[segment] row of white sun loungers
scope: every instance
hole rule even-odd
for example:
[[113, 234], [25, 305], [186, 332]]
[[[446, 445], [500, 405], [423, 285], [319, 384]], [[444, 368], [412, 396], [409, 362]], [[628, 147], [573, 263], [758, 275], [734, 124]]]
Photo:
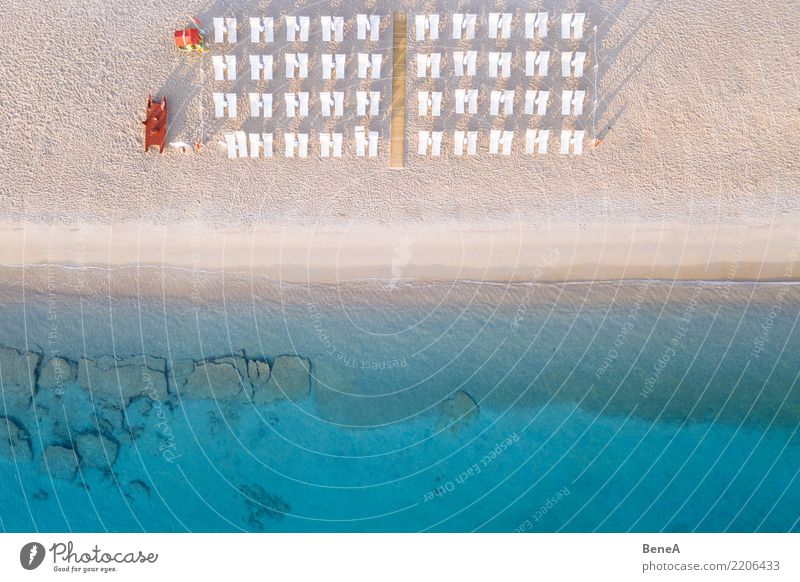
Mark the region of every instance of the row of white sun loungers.
[[[438, 40], [443, 20], [438, 13], [415, 15], [414, 21], [415, 37], [417, 41]], [[311, 30], [311, 18], [307, 16], [287, 16], [283, 17], [286, 42], [308, 42]], [[487, 37], [494, 39], [508, 39], [512, 36], [514, 14], [493, 12], [487, 16]], [[452, 36], [454, 40], [475, 39], [478, 22], [478, 14], [457, 13], [452, 15]], [[254, 43], [275, 42], [275, 19], [271, 17], [249, 17], [250, 41]], [[547, 38], [549, 25], [549, 12], [535, 12], [524, 14], [524, 34], [526, 39]], [[585, 13], [564, 13], [560, 15], [561, 39], [582, 39], [585, 25]], [[324, 42], [342, 42], [344, 34], [344, 17], [326, 15], [319, 17], [321, 37]], [[356, 18], [357, 40], [379, 41], [381, 16], [360, 14]], [[215, 17], [213, 21], [214, 31], [214, 42], [236, 44], [238, 40], [236, 18]]]
[[[272, 133], [248, 133], [238, 131], [225, 134], [225, 142], [221, 144], [226, 147], [229, 159], [246, 158], [274, 157], [274, 139]], [[355, 130], [356, 155], [360, 157], [378, 157], [378, 132], [366, 130], [365, 126], [357, 126]], [[309, 135], [305, 133], [288, 132], [283, 134], [284, 156], [288, 158], [298, 157], [303, 158], [308, 157], [309, 145]], [[453, 153], [457, 156], [478, 156], [478, 131], [454, 131], [453, 136]], [[489, 132], [489, 154], [494, 155], [512, 155], [515, 131], [494, 129]], [[440, 157], [444, 132], [440, 131], [420, 131], [418, 135], [418, 148], [417, 153], [421, 156]], [[550, 131], [545, 129], [528, 129], [525, 134], [525, 154], [547, 154]], [[320, 157], [341, 158], [343, 149], [343, 133], [325, 132], [319, 134]], [[582, 155], [585, 130], [565, 130], [561, 131], [560, 154], [569, 154]]]
[[[548, 77], [551, 51], [525, 51], [525, 77]], [[384, 55], [378, 53], [357, 53], [358, 79], [380, 79]], [[440, 78], [442, 73], [442, 53], [416, 54], [416, 78]], [[309, 75], [309, 55], [305, 53], [284, 53], [285, 75], [287, 79], [306, 79]], [[473, 76], [477, 75], [478, 51], [453, 51], [453, 70], [455, 77]], [[489, 52], [487, 62], [489, 78], [511, 77], [513, 52]], [[212, 60], [215, 81], [233, 81], [237, 79], [237, 60], [235, 55], [213, 55]], [[273, 80], [274, 66], [274, 55], [249, 55], [250, 80]], [[321, 54], [322, 79], [345, 79], [346, 54]], [[583, 51], [561, 52], [561, 71], [563, 77], [583, 77], [586, 55]]]
[[[491, 90], [489, 97], [489, 114], [495, 116], [503, 115], [507, 116], [514, 115], [514, 106], [516, 98], [516, 90]], [[287, 92], [283, 94], [287, 118], [307, 117], [309, 113], [310, 94], [306, 92]], [[324, 117], [340, 117], [344, 115], [344, 91], [319, 92], [320, 113]], [[524, 114], [543, 116], [547, 114], [547, 109], [550, 98], [550, 90], [526, 90], [524, 97]], [[442, 113], [443, 97], [442, 92], [418, 91], [418, 116], [440, 117]], [[377, 91], [356, 91], [356, 115], [361, 116], [380, 116], [381, 93]], [[274, 112], [273, 93], [248, 92], [250, 111], [250, 117], [271, 118]], [[566, 116], [575, 116], [582, 115], [586, 94], [585, 90], [561, 90], [561, 115]], [[477, 114], [479, 91], [475, 89], [457, 89], [454, 96], [455, 114]], [[233, 118], [238, 117], [237, 93], [213, 93], [215, 117], [220, 118], [224, 117]]]

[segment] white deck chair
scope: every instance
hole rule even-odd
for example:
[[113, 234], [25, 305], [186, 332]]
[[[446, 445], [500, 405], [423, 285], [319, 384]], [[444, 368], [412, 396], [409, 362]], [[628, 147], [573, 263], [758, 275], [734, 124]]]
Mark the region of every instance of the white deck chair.
[[550, 92], [546, 90], [527, 90], [525, 98], [525, 113], [528, 115], [537, 115], [542, 116], [546, 115], [547, 106]]
[[291, 118], [298, 117], [307, 117], [309, 110], [309, 94], [306, 92], [302, 92], [298, 93], [285, 93], [286, 113], [287, 117]]
[[477, 16], [476, 14], [469, 14], [457, 13], [453, 15], [453, 32], [452, 36], [453, 40], [459, 40], [464, 39], [471, 40], [475, 39], [475, 35]]
[[228, 158], [231, 159], [247, 157], [248, 153], [247, 148], [247, 135], [242, 131], [237, 131], [237, 132], [225, 134], [225, 145], [227, 149]]
[[525, 39], [532, 39], [536, 37], [541, 38], [546, 38], [548, 30], [548, 12], [539, 12], [535, 13], [525, 13]]
[[433, 117], [437, 117], [441, 115], [442, 92], [436, 92], [420, 91], [418, 94], [418, 110], [419, 116], [427, 117], [430, 113]]
[[215, 109], [215, 117], [220, 118], [224, 117], [227, 109], [227, 117], [232, 118], [237, 117], [237, 95], [233, 93], [214, 93], [213, 97]]
[[342, 42], [343, 38], [344, 18], [341, 16], [321, 16], [322, 38], [324, 42], [329, 42], [333, 41], [338, 42]]
[[537, 152], [540, 154], [546, 154], [550, 130], [530, 129], [526, 130], [526, 154], [533, 154]]
[[308, 153], [308, 134], [290, 132], [284, 134], [285, 157], [295, 157], [295, 152], [301, 158], [306, 158]]
[[506, 77], [510, 77], [510, 72], [512, 53], [508, 52], [498, 53], [500, 52], [489, 52], [489, 77], [496, 78], [499, 76]]
[[526, 51], [526, 64], [525, 75], [531, 77], [536, 76], [547, 77], [549, 70], [550, 51]]
[[356, 155], [360, 157], [368, 156], [371, 157], [377, 157], [378, 147], [378, 131], [371, 131], [367, 133], [364, 126], [357, 126], [355, 129], [356, 151]]
[[500, 146], [502, 143], [502, 155], [511, 155], [514, 132], [509, 130], [504, 130], [494, 129], [490, 131], [490, 146], [489, 150], [490, 154], [497, 155], [500, 151]]
[[309, 37], [310, 19], [308, 16], [289, 16], [285, 16], [286, 30], [287, 35], [285, 39], [289, 42], [294, 42], [299, 39], [302, 42], [307, 42]]
[[440, 78], [441, 53], [431, 53], [429, 54], [417, 54], [417, 78], [424, 78], [429, 76], [432, 78]]
[[496, 90], [492, 90], [490, 96], [490, 114], [495, 116], [500, 114], [500, 105], [503, 105], [503, 115], [513, 115], [513, 106], [515, 95], [515, 90], [509, 90], [502, 91]]
[[308, 77], [308, 53], [285, 53], [285, 71], [287, 79], [295, 78], [296, 71], [298, 78], [304, 79]]
[[344, 93], [340, 91], [341, 92], [320, 92], [321, 113], [323, 117], [328, 117], [332, 116], [339, 117], [343, 116], [343, 109]]
[[375, 116], [379, 115], [379, 107], [381, 95], [379, 91], [356, 91], [357, 113], [358, 116], [364, 116], [366, 115]]
[[468, 132], [460, 131], [454, 131], [454, 151], [455, 155], [460, 156], [464, 155], [464, 147], [466, 146], [469, 155], [477, 155], [477, 143], [478, 131], [472, 131]]
[[440, 156], [441, 152], [441, 146], [443, 131], [435, 131], [431, 132], [427, 131], [419, 131], [418, 155], [427, 156], [429, 149], [431, 156], [436, 157]]
[[562, 115], [565, 116], [573, 115], [577, 116], [583, 114], [583, 105], [585, 97], [585, 91], [581, 90], [562, 90]]
[[331, 157], [340, 158], [342, 155], [342, 151], [343, 137], [341, 133], [329, 133], [325, 132], [319, 134], [320, 142], [320, 156], [324, 158]]
[[368, 35], [370, 41], [379, 41], [380, 17], [381, 16], [375, 15], [357, 14], [357, 40], [366, 40]]
[[212, 62], [214, 70], [214, 76], [216, 81], [232, 80], [236, 80], [236, 55], [214, 55], [212, 58]]
[[565, 52], [561, 54], [562, 64], [562, 77], [568, 77], [572, 76], [579, 77], [583, 76], [586, 53], [584, 52]]
[[251, 72], [250, 79], [255, 81], [264, 79], [265, 80], [271, 80], [273, 77], [273, 55], [249, 55], [250, 70]]
[[252, 158], [259, 158], [263, 152], [264, 158], [272, 157], [272, 133], [248, 133], [249, 143], [249, 156]]
[[270, 43], [274, 42], [274, 19], [271, 17], [249, 17], [250, 27], [250, 37], [252, 43], [262, 43], [262, 35], [265, 43]]
[[488, 26], [489, 37], [493, 39], [499, 38], [504, 39], [510, 38], [511, 34], [512, 13], [489, 13]]
[[372, 79], [380, 79], [381, 73], [382, 55], [378, 53], [371, 54], [363, 53], [358, 53], [358, 77], [362, 79], [366, 79], [368, 70], [371, 74]]
[[466, 90], [462, 89], [457, 89], [455, 92], [455, 103], [456, 105], [455, 110], [457, 114], [464, 114], [466, 105], [466, 111], [470, 114], [477, 114], [478, 90], [476, 89], [470, 89]]
[[431, 40], [438, 40], [439, 36], [439, 14], [433, 13], [434, 14], [419, 15], [415, 15], [415, 21], [416, 39], [418, 42], [425, 41], [427, 36]]
[[273, 111], [273, 97], [271, 93], [258, 93], [252, 92], [248, 94], [250, 103], [250, 113], [251, 117], [258, 117], [271, 118]]
[[563, 13], [561, 17], [561, 33], [562, 39], [581, 39], [583, 36], [583, 32], [585, 20], [585, 13]]
[[560, 154], [569, 154], [571, 146], [575, 155], [582, 155], [583, 141], [585, 132], [582, 130], [562, 130], [561, 137], [561, 141]]
[[460, 77], [465, 75], [470, 76], [476, 76], [477, 56], [477, 51], [473, 50], [468, 51], [454, 51], [453, 56], [455, 72], [455, 76]]
[[343, 79], [345, 75], [345, 54], [322, 54], [322, 73], [323, 79], [328, 80], [334, 78], [334, 71], [336, 79]]
[[215, 17], [213, 19], [214, 33], [214, 43], [224, 43], [226, 34], [227, 36], [227, 40], [229, 44], [236, 44], [237, 40], [237, 22], [236, 18], [227, 18]]

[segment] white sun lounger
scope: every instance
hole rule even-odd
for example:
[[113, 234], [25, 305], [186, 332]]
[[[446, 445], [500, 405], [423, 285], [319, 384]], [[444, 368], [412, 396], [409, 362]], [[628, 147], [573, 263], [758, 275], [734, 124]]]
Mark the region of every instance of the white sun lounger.
[[548, 76], [549, 67], [550, 51], [526, 51], [526, 68], [525, 72], [526, 76], [532, 77], [537, 75], [544, 77]]
[[228, 158], [231, 159], [247, 157], [248, 153], [247, 146], [247, 135], [242, 131], [236, 131], [238, 132], [225, 134], [225, 145], [227, 149]]
[[295, 152], [301, 158], [306, 158], [308, 153], [308, 134], [289, 132], [284, 134], [285, 157], [295, 157]]
[[285, 39], [289, 42], [294, 42], [298, 40], [302, 42], [307, 42], [309, 37], [310, 19], [308, 16], [289, 16], [285, 16], [286, 30], [287, 35]]
[[527, 90], [525, 98], [525, 112], [527, 115], [531, 115], [535, 114], [541, 116], [546, 115], [547, 106], [550, 92], [546, 90]]
[[424, 78], [428, 76], [432, 78], [440, 78], [441, 53], [431, 53], [429, 54], [417, 54], [417, 78]]
[[457, 13], [453, 15], [453, 40], [460, 40], [462, 39], [473, 40], [475, 37], [477, 14], [469, 14]]
[[324, 42], [329, 42], [333, 41], [338, 42], [342, 42], [343, 38], [344, 18], [341, 16], [321, 16], [322, 38]]
[[261, 43], [263, 38], [265, 43], [270, 43], [274, 42], [274, 19], [271, 17], [249, 17], [250, 27], [250, 37], [252, 43]]
[[237, 22], [236, 18], [227, 18], [215, 17], [213, 19], [214, 33], [214, 43], [225, 43], [225, 37], [227, 34], [227, 40], [229, 44], [235, 44], [237, 41]]
[[548, 30], [548, 12], [539, 12], [535, 13], [525, 13], [525, 39], [532, 39], [536, 37], [541, 38], [546, 38]]
[[418, 115], [427, 117], [430, 113], [433, 117], [437, 117], [441, 115], [442, 92], [436, 92], [420, 91], [418, 94]]
[[215, 117], [220, 118], [224, 117], [227, 109], [227, 117], [232, 118], [237, 117], [237, 95], [233, 93], [214, 93], [213, 97], [215, 109]]
[[581, 90], [562, 90], [562, 116], [577, 115], [581, 115], [583, 112], [583, 105], [585, 97], [585, 91]]
[[502, 143], [502, 155], [510, 155], [512, 150], [514, 131], [494, 129], [490, 131], [490, 145], [489, 152], [494, 155], [498, 154], [500, 150], [500, 146]]
[[381, 95], [379, 91], [356, 91], [357, 111], [357, 116], [363, 116], [367, 115], [374, 116], [379, 115], [379, 107]]
[[273, 55], [249, 55], [250, 70], [251, 72], [250, 79], [256, 81], [264, 79], [265, 80], [271, 80], [273, 77]]
[[488, 23], [488, 29], [489, 37], [493, 39], [499, 38], [504, 39], [510, 38], [511, 34], [512, 13], [489, 13]]
[[331, 157], [340, 158], [342, 154], [343, 135], [340, 133], [329, 133], [325, 132], [319, 134], [320, 142], [320, 156], [324, 158]]
[[370, 157], [377, 157], [378, 147], [378, 131], [370, 131], [368, 134], [364, 126], [357, 126], [355, 129], [356, 151], [356, 156], [363, 157], [367, 155]]
[[273, 98], [271, 93], [261, 93], [251, 92], [248, 94], [250, 103], [250, 117], [258, 117], [271, 118], [273, 110]]
[[288, 118], [301, 117], [307, 117], [309, 110], [309, 94], [306, 92], [301, 92], [299, 93], [285, 93], [286, 114]]
[[320, 92], [321, 113], [323, 117], [328, 117], [332, 116], [339, 117], [343, 116], [343, 105], [344, 93], [340, 91], [338, 92]]
[[375, 15], [357, 14], [357, 40], [366, 40], [368, 35], [370, 41], [379, 41], [380, 17], [381, 16]]
[[585, 13], [563, 13], [561, 17], [561, 33], [562, 39], [581, 39], [583, 36], [583, 32], [585, 20]]
[[468, 51], [454, 51], [453, 56], [455, 72], [455, 77], [460, 77], [465, 75], [470, 76], [476, 76], [477, 56], [477, 51], [473, 50]]
[[328, 80], [334, 78], [339, 79], [343, 79], [345, 75], [345, 54], [321, 54], [323, 79]]
[[464, 148], [466, 145], [468, 155], [477, 155], [477, 144], [478, 132], [476, 131], [465, 132], [460, 130], [454, 132], [454, 154], [461, 157], [464, 153]]
[[466, 90], [462, 89], [457, 89], [455, 92], [455, 110], [457, 114], [465, 114], [465, 104], [467, 107], [466, 109], [469, 114], [477, 114], [478, 90], [476, 89], [470, 89]]
[[533, 154], [537, 152], [540, 154], [546, 154], [550, 130], [532, 129], [528, 129], [526, 132], [526, 154]]
[[308, 62], [309, 58], [307, 53], [285, 53], [285, 71], [287, 79], [295, 78], [296, 73], [299, 78], [304, 79], [308, 77]]
[[489, 52], [489, 78], [496, 78], [499, 76], [506, 77], [510, 76], [512, 52], [506, 52], [500, 53], [498, 52]]
[[439, 14], [433, 13], [434, 14], [415, 15], [415, 21], [416, 39], [418, 42], [426, 40], [426, 37], [432, 40], [438, 40], [439, 36]]
[[582, 155], [583, 140], [585, 131], [581, 130], [571, 131], [573, 130], [562, 130], [561, 137], [561, 141], [560, 154], [569, 154], [571, 146], [575, 155]]
[[273, 140], [272, 133], [248, 133], [249, 143], [249, 156], [252, 158], [259, 158], [263, 152], [263, 157], [268, 158], [273, 156]]
[[508, 90], [502, 91], [496, 90], [492, 90], [490, 96], [490, 114], [495, 116], [499, 115], [500, 105], [503, 104], [503, 115], [513, 115], [513, 106], [515, 94], [515, 90]]
[[418, 154], [422, 156], [427, 156], [430, 149], [431, 156], [436, 157], [440, 156], [441, 152], [441, 146], [443, 131], [436, 131], [430, 132], [425, 130], [419, 132]]
[[368, 70], [371, 74], [372, 79], [380, 79], [381, 73], [382, 55], [378, 53], [371, 54], [363, 53], [358, 53], [358, 77], [362, 79], [366, 79]]
[[236, 55], [214, 55], [212, 58], [212, 63], [214, 70], [215, 81], [236, 80]]
[[562, 62], [562, 77], [568, 77], [572, 76], [579, 77], [583, 76], [586, 53], [584, 52], [563, 52], [561, 56]]

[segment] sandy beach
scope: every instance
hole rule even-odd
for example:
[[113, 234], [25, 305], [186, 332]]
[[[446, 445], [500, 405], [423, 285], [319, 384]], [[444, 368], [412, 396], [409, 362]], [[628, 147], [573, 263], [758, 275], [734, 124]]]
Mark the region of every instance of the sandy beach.
[[[407, 111], [406, 168], [388, 169], [388, 115], [384, 112], [371, 121], [383, 141], [377, 159], [355, 158], [349, 136], [358, 122], [349, 90], [362, 87], [353, 73], [342, 81], [348, 112], [337, 127], [348, 137], [342, 159], [320, 158], [315, 133], [333, 126], [317, 115], [291, 123], [279, 116], [265, 122], [271, 131], [308, 130], [313, 136], [308, 159], [228, 160], [218, 143], [224, 132], [252, 123], [243, 116], [221, 123], [212, 119], [210, 62], [175, 50], [170, 35], [194, 14], [207, 26], [213, 15], [236, 15], [241, 21], [240, 42], [233, 49], [244, 56], [249, 49], [245, 25], [249, 12], [319, 16], [321, 8], [281, 2], [259, 3], [189, 1], [178, 6], [156, 1], [94, 5], [38, 1], [5, 3], [0, 9], [3, 121], [0, 125], [0, 263], [8, 267], [53, 263], [92, 266], [166, 265], [267, 274], [290, 281], [332, 282], [362, 278], [513, 280], [557, 281], [631, 278], [773, 280], [796, 279], [797, 219], [800, 208], [800, 162], [796, 154], [800, 59], [793, 45], [796, 7], [791, 1], [772, 2], [768, 11], [743, 1], [569, 3], [586, 12], [589, 24], [584, 42], [591, 59], [584, 84], [596, 103], [574, 122], [603, 144], [578, 156], [560, 156], [555, 143], [546, 156], [526, 156], [521, 136], [530, 119], [520, 111], [502, 120], [479, 114], [468, 125], [481, 131], [481, 149], [490, 126], [516, 130], [518, 136], [512, 156], [455, 157], [448, 145], [438, 159], [417, 156], [414, 139], [426, 122]], [[206, 146], [201, 153], [142, 154], [142, 109], [149, 93], [170, 98], [169, 141], [196, 139], [201, 128]], [[500, 82], [478, 73], [481, 86], [523, 86], [525, 38], [519, 32], [507, 45], [514, 53], [512, 79]], [[453, 12], [453, 6], [440, 2], [377, 2], [373, 11], [389, 15], [393, 10]], [[349, 20], [345, 38], [354, 33], [350, 19], [363, 8], [348, 0], [335, 8]], [[447, 133], [464, 125], [451, 111], [438, 122]], [[408, 96], [437, 84], [408, 76]], [[517, 25], [529, 7], [520, 2], [505, 2]], [[315, 32], [307, 45], [313, 61], [324, 45]], [[278, 66], [271, 88], [278, 93], [288, 89]], [[476, 1], [458, 4], [485, 17], [488, 8]], [[557, 131], [563, 122], [555, 113], [541, 121]], [[321, 88], [313, 72], [302, 88], [312, 92]], [[481, 54], [492, 46], [480, 33], [474, 44]], [[249, 78], [244, 73], [232, 89], [246, 92]], [[451, 49], [445, 24], [441, 42], [445, 56]], [[286, 41], [276, 34], [275, 54], [286, 50]], [[554, 24], [545, 46], [559, 45]], [[542, 3], [554, 14], [564, 9], [559, 3]], [[211, 43], [206, 57], [227, 51]], [[456, 85], [443, 78], [445, 98]], [[206, 120], [200, 124], [199, 103], [204, 99]], [[392, 35], [385, 33], [377, 48], [385, 49]], [[355, 40], [337, 50], [358, 51]], [[388, 75], [376, 87], [389, 92]], [[410, 43], [409, 53], [423, 48]]]

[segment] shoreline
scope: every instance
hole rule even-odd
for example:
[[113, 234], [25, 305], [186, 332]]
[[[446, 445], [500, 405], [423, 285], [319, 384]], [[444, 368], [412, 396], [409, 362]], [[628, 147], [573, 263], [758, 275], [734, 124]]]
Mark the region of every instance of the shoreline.
[[111, 226], [18, 224], [0, 225], [0, 264], [5, 268], [62, 266], [67, 268], [124, 271], [128, 269], [184, 270], [199, 276], [221, 274], [236, 276], [266, 277], [282, 283], [327, 284], [370, 281], [437, 282], [465, 281], [507, 283], [559, 283], [640, 280], [689, 281], [800, 281], [800, 233], [791, 221], [771, 224], [708, 225], [675, 223], [582, 225], [572, 224], [528, 225], [517, 224], [489, 230], [470, 229], [443, 224], [387, 228], [359, 225], [339, 230], [302, 228], [285, 229], [259, 228], [219, 230], [192, 224], [168, 226], [125, 224]]

